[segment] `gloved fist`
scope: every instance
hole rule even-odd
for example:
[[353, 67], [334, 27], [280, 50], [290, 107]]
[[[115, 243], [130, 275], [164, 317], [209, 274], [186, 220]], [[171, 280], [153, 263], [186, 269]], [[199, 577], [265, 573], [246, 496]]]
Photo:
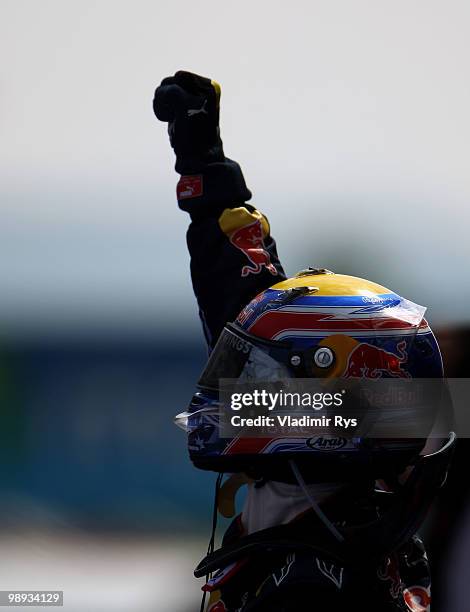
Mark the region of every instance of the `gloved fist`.
[[168, 129], [171, 145], [175, 151], [177, 158], [175, 167], [177, 172], [184, 174], [198, 171], [207, 164], [216, 161], [222, 161], [224, 157], [219, 131], [219, 120], [220, 86], [216, 82], [204, 77], [185, 71], [177, 71], [174, 76], [165, 78], [155, 92], [153, 107], [156, 117], [160, 120], [168, 123]]

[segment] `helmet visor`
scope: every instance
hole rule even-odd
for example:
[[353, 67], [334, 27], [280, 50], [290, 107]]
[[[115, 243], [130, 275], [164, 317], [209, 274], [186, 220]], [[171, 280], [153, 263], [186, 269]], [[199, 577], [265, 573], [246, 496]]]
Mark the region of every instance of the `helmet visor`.
[[222, 332], [211, 354], [204, 370], [198, 382], [199, 388], [218, 392], [220, 379], [236, 379], [247, 382], [258, 380], [269, 382], [279, 381], [293, 376], [287, 364], [290, 347], [290, 343], [265, 341], [257, 338], [253, 338], [234, 325], [228, 324]]

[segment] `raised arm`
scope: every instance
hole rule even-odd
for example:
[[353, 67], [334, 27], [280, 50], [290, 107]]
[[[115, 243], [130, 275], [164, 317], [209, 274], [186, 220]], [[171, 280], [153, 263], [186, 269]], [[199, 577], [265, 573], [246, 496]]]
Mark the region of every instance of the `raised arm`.
[[187, 242], [191, 260], [191, 277], [207, 342], [212, 349], [226, 322], [234, 320], [242, 308], [261, 291], [285, 278], [266, 217], [253, 206], [247, 203], [251, 196], [238, 163], [225, 157], [219, 129], [220, 86], [214, 81], [188, 72], [180, 71], [164, 80], [155, 92], [154, 109], [157, 118], [167, 123], [171, 144], [176, 154], [175, 170], [182, 176], [177, 185], [178, 207], [190, 214], [191, 222], [187, 234]]

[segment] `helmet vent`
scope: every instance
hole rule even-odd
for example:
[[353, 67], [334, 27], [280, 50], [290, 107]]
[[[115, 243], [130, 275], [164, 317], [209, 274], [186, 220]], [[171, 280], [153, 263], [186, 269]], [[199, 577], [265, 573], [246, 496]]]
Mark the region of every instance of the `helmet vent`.
[[325, 268], [320, 268], [310, 267], [308, 268], [300, 271], [294, 276], [297, 278], [305, 276], [307, 276], [325, 274], [333, 274], [335, 273]]

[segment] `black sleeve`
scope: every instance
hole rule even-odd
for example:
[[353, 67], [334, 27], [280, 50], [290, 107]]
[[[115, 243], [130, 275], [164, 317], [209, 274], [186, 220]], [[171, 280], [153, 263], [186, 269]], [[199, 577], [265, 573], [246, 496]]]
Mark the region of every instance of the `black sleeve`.
[[275, 242], [270, 233], [269, 221], [253, 206], [245, 202], [252, 194], [246, 189], [239, 165], [227, 159], [202, 175], [182, 176], [177, 189], [179, 206], [190, 213], [192, 220], [187, 233], [187, 242], [191, 260], [191, 277], [206, 338], [210, 348], [214, 346], [226, 322], [233, 321], [245, 305], [259, 293], [286, 277], [278, 257]]
[[245, 305], [260, 292], [285, 278], [284, 272], [279, 260], [274, 239], [270, 236], [268, 223], [265, 217], [252, 206], [245, 204], [238, 207], [225, 209], [218, 218], [209, 218], [193, 221], [188, 229], [187, 242], [191, 258], [191, 277], [206, 338], [210, 347], [214, 345], [226, 322], [233, 321]]

